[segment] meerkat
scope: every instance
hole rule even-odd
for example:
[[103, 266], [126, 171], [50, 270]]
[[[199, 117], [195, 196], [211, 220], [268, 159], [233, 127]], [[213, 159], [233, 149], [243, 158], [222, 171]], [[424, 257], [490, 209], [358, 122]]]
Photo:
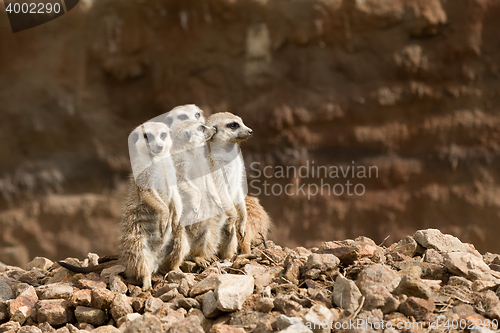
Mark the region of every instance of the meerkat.
[[246, 248], [243, 243], [245, 237], [245, 233], [247, 218], [247, 210], [245, 202], [245, 197], [247, 192], [246, 188], [245, 165], [239, 147], [240, 143], [248, 139], [253, 133], [252, 129], [246, 126], [240, 117], [228, 112], [212, 114], [207, 120], [207, 126], [213, 127], [216, 132], [209, 141], [210, 155], [214, 170], [215, 179], [217, 184], [217, 188], [224, 204], [225, 214], [220, 218], [227, 219], [224, 223], [224, 230], [225, 234], [220, 249], [220, 254], [221, 258], [229, 258], [236, 254], [239, 244], [241, 249]]
[[256, 246], [266, 239], [272, 222], [268, 214], [260, 203], [258, 198], [250, 196], [246, 196], [245, 201], [247, 212], [247, 220], [244, 238], [240, 249], [242, 254], [249, 254], [251, 251], [251, 245]]
[[[126, 203], [122, 220], [119, 239], [120, 251], [118, 262], [125, 266], [127, 277], [143, 284], [143, 290], [151, 290], [151, 277], [154, 272], [166, 273], [167, 268], [178, 270], [182, 261], [178, 258], [169, 255], [172, 250], [172, 238], [176, 237], [180, 227], [180, 213], [182, 209], [182, 202], [175, 184], [175, 171], [170, 155], [170, 149], [172, 145], [171, 131], [164, 123], [147, 122], [135, 129], [129, 137], [129, 146], [131, 150], [131, 158], [133, 170], [138, 172], [130, 176]], [[112, 264], [112, 261], [83, 269], [62, 262], [58, 262], [64, 267], [74, 271], [85, 273], [102, 269]], [[150, 165], [143, 165], [148, 158], [152, 159]]]
[[184, 105], [178, 106], [173, 109], [166, 114], [164, 121], [171, 129], [179, 122], [186, 120], [196, 120], [202, 123], [205, 123], [205, 119], [203, 111], [200, 108], [193, 104]]
[[193, 120], [185, 120], [175, 125], [173, 129], [173, 155], [177, 176], [177, 182], [183, 202], [183, 211], [182, 216], [185, 233], [175, 240], [181, 244], [173, 255], [183, 259], [188, 257], [201, 267], [205, 267], [215, 258], [220, 240], [220, 231], [222, 227], [218, 222], [217, 216], [223, 213], [222, 206], [216, 187], [212, 178], [208, 155], [208, 147], [206, 143], [215, 133], [215, 129]]

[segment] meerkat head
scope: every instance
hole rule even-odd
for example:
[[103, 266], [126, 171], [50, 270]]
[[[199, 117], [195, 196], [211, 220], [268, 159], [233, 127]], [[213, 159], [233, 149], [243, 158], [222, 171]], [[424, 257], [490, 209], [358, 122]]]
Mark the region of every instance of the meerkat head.
[[135, 129], [129, 137], [129, 143], [135, 146], [138, 153], [144, 155], [158, 156], [164, 154], [168, 154], [172, 145], [171, 130], [164, 123], [156, 122], [146, 122]]
[[200, 108], [193, 104], [179, 106], [175, 108], [168, 112], [165, 118], [165, 123], [171, 128], [180, 122], [187, 120], [196, 120], [202, 123], [205, 123], [205, 119], [203, 111]]
[[215, 129], [195, 120], [188, 120], [177, 123], [173, 128], [173, 139], [174, 145], [177, 149], [181, 149], [185, 150], [195, 148], [200, 146], [214, 135]]
[[216, 142], [225, 142], [238, 143], [244, 141], [250, 137], [253, 133], [252, 129], [246, 126], [243, 122], [241, 118], [231, 113], [227, 112], [222, 112], [211, 115], [207, 120], [207, 126], [210, 126], [214, 128], [216, 132], [211, 139], [211, 141]]

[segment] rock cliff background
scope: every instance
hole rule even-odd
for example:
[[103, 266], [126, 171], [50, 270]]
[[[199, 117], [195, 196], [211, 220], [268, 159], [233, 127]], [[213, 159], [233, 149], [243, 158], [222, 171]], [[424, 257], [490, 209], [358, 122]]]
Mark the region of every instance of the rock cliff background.
[[[135, 126], [180, 104], [195, 103], [208, 114], [225, 110], [240, 115], [254, 131], [254, 137], [242, 146], [247, 166], [259, 161], [259, 167], [298, 166], [313, 162], [317, 166], [377, 166], [379, 177], [323, 179], [331, 185], [349, 182], [365, 186], [365, 195], [313, 195], [297, 191], [295, 195], [258, 195], [276, 224], [270, 237], [278, 244], [313, 246], [321, 241], [369, 236], [379, 243], [389, 234], [392, 243], [420, 228], [438, 228], [476, 245], [479, 251], [500, 252], [500, 189], [499, 185], [500, 95], [500, 0], [178, 0], [166, 1], [81, 0], [78, 6], [64, 16], [36, 28], [12, 34], [3, 5], [0, 12], [0, 262], [24, 266], [34, 255], [60, 259], [70, 256], [83, 257], [90, 251], [103, 255], [117, 253], [115, 239], [130, 166], [126, 138]], [[271, 184], [321, 184], [321, 179], [254, 178], [259, 174], [248, 168], [248, 177], [261, 183], [248, 189], [254, 195], [265, 179]]]

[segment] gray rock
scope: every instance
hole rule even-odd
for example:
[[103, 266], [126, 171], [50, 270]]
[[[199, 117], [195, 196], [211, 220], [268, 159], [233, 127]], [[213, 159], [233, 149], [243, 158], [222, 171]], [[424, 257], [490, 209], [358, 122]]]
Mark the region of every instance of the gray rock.
[[473, 254], [465, 252], [450, 252], [443, 255], [445, 267], [451, 272], [457, 275], [463, 276], [471, 280], [475, 280], [485, 275], [490, 272], [490, 268], [486, 264], [481, 257], [474, 256]]
[[[330, 323], [332, 322], [333, 316], [332, 312], [326, 307], [319, 304], [317, 304], [312, 306], [306, 314], [303, 319], [303, 323], [315, 333], [330, 333], [331, 329], [330, 328]], [[323, 323], [328, 323], [325, 325], [321, 324]]]
[[96, 326], [104, 325], [107, 320], [107, 316], [104, 310], [87, 307], [77, 306], [74, 312], [76, 318], [79, 323], [87, 323]]
[[204, 331], [201, 325], [199, 318], [196, 316], [189, 316], [184, 319], [177, 321], [168, 331], [168, 333], [204, 333]]
[[350, 280], [339, 274], [335, 281], [333, 293], [333, 303], [343, 309], [347, 310], [352, 314], [358, 308], [360, 299], [362, 295], [360, 291], [354, 282]]
[[424, 283], [423, 283], [421, 279], [413, 275], [404, 275], [399, 284], [393, 293], [397, 295], [402, 294], [409, 296], [413, 296], [421, 298], [428, 300], [431, 295], [431, 291], [429, 287]]
[[36, 288], [36, 292], [40, 300], [41, 299], [64, 299], [68, 300], [72, 298], [74, 289], [71, 285], [62, 283], [55, 283], [53, 284], [49, 284], [41, 286]]
[[124, 333], [160, 333], [164, 332], [160, 319], [153, 315], [148, 313], [147, 313], [140, 317], [130, 322], [126, 327]]
[[15, 297], [14, 293], [9, 285], [2, 279], [0, 279], [0, 301], [4, 301], [12, 299], [16, 298]]
[[276, 325], [278, 329], [279, 330], [283, 330], [293, 325], [297, 325], [297, 324], [302, 322], [302, 319], [298, 317], [289, 317], [285, 315], [281, 314], [276, 317]]
[[406, 236], [406, 237], [399, 241], [394, 248], [390, 251], [392, 252], [396, 252], [407, 256], [412, 257], [414, 256], [417, 250], [418, 245], [416, 241], [410, 236]]
[[336, 268], [340, 262], [339, 258], [332, 254], [310, 254], [305, 265], [305, 270], [317, 269], [321, 271], [327, 271], [332, 270]]
[[159, 298], [160, 299], [165, 302], [168, 302], [174, 298], [179, 294], [178, 290], [175, 288], [161, 295]]
[[253, 292], [254, 286], [254, 280], [253, 276], [228, 274], [218, 276], [216, 286], [214, 291], [217, 299], [217, 307], [219, 310], [229, 312], [239, 310], [241, 309], [244, 302]]
[[111, 306], [111, 314], [114, 320], [117, 321], [123, 316], [130, 313], [134, 313], [132, 308], [131, 303], [132, 302], [130, 298], [122, 294], [117, 294], [114, 298], [112, 303]]
[[209, 318], [213, 318], [217, 316], [220, 312], [220, 311], [217, 307], [217, 301], [215, 293], [212, 291], [206, 292], [203, 298], [203, 305], [202, 309], [205, 316], [205, 317]]
[[46, 258], [42, 257], [35, 257], [29, 264], [28, 262], [26, 269], [30, 270], [34, 268], [38, 269], [43, 272], [46, 272], [54, 263], [50, 260]]
[[161, 308], [162, 307], [164, 303], [161, 299], [153, 297], [149, 297], [146, 301], [144, 307], [144, 311], [147, 312], [154, 312]]
[[437, 229], [428, 229], [426, 230], [420, 230], [415, 233], [413, 237], [419, 244], [426, 248], [434, 249], [441, 253], [456, 252], [466, 252], [470, 249], [457, 238], [451, 235], [441, 233], [441, 231]]

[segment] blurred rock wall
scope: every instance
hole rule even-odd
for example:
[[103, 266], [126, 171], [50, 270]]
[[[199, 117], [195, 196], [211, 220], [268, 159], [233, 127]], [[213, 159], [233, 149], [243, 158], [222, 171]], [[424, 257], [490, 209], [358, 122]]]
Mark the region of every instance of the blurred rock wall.
[[[115, 238], [130, 167], [126, 139], [133, 127], [180, 104], [195, 103], [209, 113], [224, 111], [238, 113], [254, 131], [254, 137], [242, 146], [254, 195], [261, 189], [260, 199], [276, 223], [271, 237], [279, 244], [313, 246], [321, 240], [333, 240], [366, 235], [380, 242], [390, 234], [390, 243], [415, 230], [434, 227], [478, 245], [480, 251], [500, 251], [500, 193], [499, 180], [500, 96], [500, 0], [178, 0], [166, 1], [81, 0], [78, 6], [66, 15], [39, 27], [13, 34], [1, 5], [0, 16], [0, 261], [23, 266], [35, 254], [56, 259], [72, 256], [82, 257], [89, 251], [105, 254], [117, 253]], [[311, 184], [322, 185], [320, 178], [276, 177], [279, 167], [308, 165], [330, 167], [377, 167], [377, 177], [361, 178], [351, 174], [344, 177], [323, 179], [330, 184], [363, 184], [364, 195], [313, 195]], [[264, 195], [264, 181], [295, 189], [306, 183], [308, 191], [297, 190], [294, 195]], [[269, 178], [258, 175], [267, 165]]]

